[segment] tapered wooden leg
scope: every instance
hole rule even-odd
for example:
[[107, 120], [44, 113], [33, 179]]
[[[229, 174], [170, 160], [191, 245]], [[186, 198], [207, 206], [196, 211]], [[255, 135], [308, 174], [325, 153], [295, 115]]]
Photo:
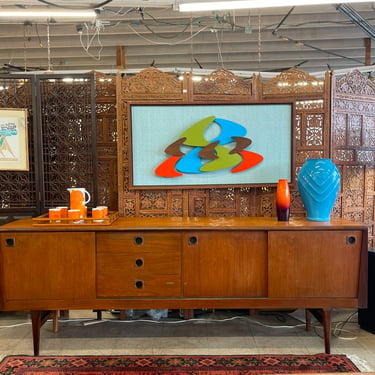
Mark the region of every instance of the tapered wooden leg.
[[59, 310], [55, 310], [50, 314], [52, 314], [53, 330], [54, 333], [58, 332], [58, 324], [59, 314]]
[[326, 354], [330, 354], [330, 350], [331, 332], [331, 309], [322, 309], [322, 319], [324, 334], [325, 352]]
[[309, 309], [305, 309], [305, 313], [306, 327], [306, 331], [309, 331], [311, 328], [311, 315], [312, 315]]
[[315, 316], [320, 323], [322, 324], [323, 328], [324, 335], [325, 351], [326, 354], [330, 354], [331, 331], [331, 315], [332, 309], [308, 309], [308, 311], [306, 311], [306, 323], [307, 325], [308, 318], [307, 313], [311, 318], [311, 314]]
[[34, 356], [39, 356], [40, 335], [40, 329], [42, 325], [42, 311], [37, 310], [39, 311], [31, 311], [32, 330], [33, 338], [33, 342]]
[[193, 319], [194, 317], [194, 309], [185, 309], [183, 310], [183, 314], [184, 320], [186, 320]]

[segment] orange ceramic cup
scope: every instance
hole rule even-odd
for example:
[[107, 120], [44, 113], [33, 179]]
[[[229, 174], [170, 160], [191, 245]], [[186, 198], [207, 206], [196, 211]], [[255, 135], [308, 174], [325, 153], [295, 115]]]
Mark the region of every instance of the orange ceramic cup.
[[68, 207], [64, 206], [60, 206], [62, 207], [57, 207], [57, 209], [60, 209], [61, 216], [59, 217], [63, 218], [67, 218], [68, 216]]
[[[77, 222], [79, 221], [81, 215], [81, 211], [77, 209], [72, 209], [68, 210], [68, 218], [75, 220], [72, 222]], [[76, 221], [77, 219], [78, 221]]]
[[94, 222], [98, 222], [103, 221], [103, 219], [106, 215], [105, 216], [105, 211], [103, 207], [97, 207], [92, 209], [92, 217]]
[[108, 216], [108, 207], [106, 206], [99, 206], [97, 207], [103, 209], [103, 214], [104, 216]]
[[54, 219], [50, 221], [52, 222], [58, 222], [61, 217], [61, 210], [58, 208], [52, 208], [50, 209], [49, 210], [49, 218], [52, 219]]

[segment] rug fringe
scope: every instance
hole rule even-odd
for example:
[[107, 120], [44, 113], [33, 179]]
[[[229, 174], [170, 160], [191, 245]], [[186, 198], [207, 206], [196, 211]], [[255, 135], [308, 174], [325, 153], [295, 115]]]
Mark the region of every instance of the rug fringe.
[[364, 360], [359, 358], [357, 355], [346, 355], [348, 359], [350, 359], [356, 366], [361, 372], [374, 372], [375, 370], [375, 369], [371, 368], [367, 361]]

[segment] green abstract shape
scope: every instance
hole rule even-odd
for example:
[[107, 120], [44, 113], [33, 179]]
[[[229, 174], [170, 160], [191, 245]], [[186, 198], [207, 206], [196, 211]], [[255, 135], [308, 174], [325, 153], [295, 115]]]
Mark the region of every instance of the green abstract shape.
[[203, 172], [210, 172], [228, 168], [230, 168], [240, 163], [241, 163], [242, 159], [241, 155], [237, 154], [230, 154], [230, 150], [223, 146], [217, 145], [215, 149], [218, 158], [203, 165], [200, 169]]
[[207, 127], [215, 120], [216, 116], [210, 116], [203, 119], [194, 124], [180, 135], [179, 138], [187, 138], [183, 144], [187, 146], [198, 147], [203, 147], [211, 143], [204, 138], [204, 132]]

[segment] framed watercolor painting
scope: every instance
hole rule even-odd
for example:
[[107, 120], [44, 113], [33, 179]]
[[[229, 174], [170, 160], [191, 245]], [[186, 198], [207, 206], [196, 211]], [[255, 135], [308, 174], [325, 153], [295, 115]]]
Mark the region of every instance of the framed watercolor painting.
[[286, 179], [290, 182], [294, 181], [293, 174], [294, 106], [292, 102], [258, 102], [254, 103], [186, 104], [169, 104], [129, 103], [130, 125], [129, 151], [130, 159], [130, 189], [229, 187], [238, 187], [276, 185], [279, 179]]
[[0, 111], [0, 170], [13, 170], [25, 171], [29, 170], [27, 122], [27, 110], [25, 109], [2, 108]]

